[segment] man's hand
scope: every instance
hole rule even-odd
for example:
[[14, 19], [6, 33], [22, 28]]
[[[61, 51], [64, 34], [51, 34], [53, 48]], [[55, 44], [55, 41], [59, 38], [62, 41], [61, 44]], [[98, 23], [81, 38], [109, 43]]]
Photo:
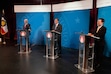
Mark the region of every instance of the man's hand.
[[54, 30], [53, 30], [51, 31], [56, 31]]
[[95, 36], [91, 33], [88, 33], [88, 36]]

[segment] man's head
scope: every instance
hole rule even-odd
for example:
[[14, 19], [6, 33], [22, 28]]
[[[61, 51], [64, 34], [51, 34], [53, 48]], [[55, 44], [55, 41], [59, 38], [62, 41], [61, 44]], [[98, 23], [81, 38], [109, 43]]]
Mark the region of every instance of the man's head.
[[58, 24], [59, 23], [59, 19], [57, 18], [54, 19], [54, 24]]
[[24, 19], [24, 24], [27, 24], [28, 23], [28, 19]]
[[104, 24], [105, 20], [103, 18], [99, 18], [97, 22], [97, 26], [102, 26]]

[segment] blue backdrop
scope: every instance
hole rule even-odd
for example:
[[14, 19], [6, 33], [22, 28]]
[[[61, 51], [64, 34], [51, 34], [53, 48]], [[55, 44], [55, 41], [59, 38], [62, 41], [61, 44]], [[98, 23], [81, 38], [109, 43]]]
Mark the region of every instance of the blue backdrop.
[[[31, 44], [44, 45], [45, 44], [45, 40], [46, 34], [45, 36], [46, 32], [45, 34], [44, 30], [49, 30], [50, 28], [50, 13], [48, 12], [35, 12], [37, 13], [33, 12], [27, 12], [29, 13], [26, 12], [24, 13], [16, 13], [16, 29], [18, 30], [19, 29], [23, 29], [24, 19], [27, 18], [28, 19], [30, 24], [31, 24], [31, 29], [30, 42]], [[17, 40], [19, 44], [19, 32], [17, 33], [18, 35], [17, 36], [18, 40]], [[25, 44], [25, 42], [23, 39], [23, 44]]]
[[[60, 22], [60, 23], [62, 26], [62, 46], [65, 47], [77, 49], [79, 48], [79, 34], [77, 33], [82, 32], [83, 32], [87, 34], [89, 30], [89, 24], [90, 14], [90, 10], [75, 10], [73, 11], [69, 11], [59, 12], [55, 12], [54, 15], [55, 18], [59, 18]], [[31, 33], [30, 40], [31, 44], [34, 44], [41, 45], [45, 44], [45, 36], [46, 32], [45, 34], [44, 30], [49, 30], [50, 28], [49, 29], [50, 25], [50, 13], [46, 12], [42, 13], [44, 12], [38, 12], [34, 13], [16, 13], [16, 20], [17, 24], [15, 25], [17, 25], [17, 29], [22, 29], [23, 27], [23, 21], [26, 17], [28, 19], [30, 24], [31, 24]], [[18, 34], [18, 44], [19, 42], [19, 32]]]
[[77, 49], [79, 48], [79, 36], [78, 32], [83, 32], [87, 34], [89, 30], [89, 24], [90, 14], [90, 10], [75, 10], [73, 11], [69, 11], [59, 12], [55, 12], [54, 15], [55, 18], [59, 18], [60, 23], [62, 26], [62, 46], [65, 47]]
[[99, 8], [98, 13], [98, 18], [104, 18], [105, 20], [104, 26], [108, 29], [107, 30], [105, 38], [106, 42], [105, 53], [106, 56], [111, 57], [111, 6], [107, 6], [109, 7], [105, 7]]

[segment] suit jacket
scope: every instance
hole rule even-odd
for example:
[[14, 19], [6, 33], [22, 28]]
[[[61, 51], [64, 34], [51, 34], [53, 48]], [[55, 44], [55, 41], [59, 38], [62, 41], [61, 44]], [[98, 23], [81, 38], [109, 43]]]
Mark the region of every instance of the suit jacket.
[[27, 33], [27, 35], [30, 35], [30, 31], [31, 29], [30, 24], [25, 25], [27, 26], [24, 25], [23, 27], [23, 31], [24, 29]]
[[62, 31], [62, 25], [60, 24], [59, 23], [56, 29], [55, 30], [55, 25], [53, 25], [52, 30], [53, 30], [57, 31], [61, 33]]
[[100, 39], [95, 39], [95, 44], [96, 44], [100, 46], [104, 46], [105, 42], [105, 39], [106, 27], [102, 26], [96, 34], [96, 32], [95, 30], [94, 36], [100, 37]]
[[26, 30], [27, 30], [31, 29], [30, 24], [27, 24], [26, 27], [24, 23], [23, 29]]

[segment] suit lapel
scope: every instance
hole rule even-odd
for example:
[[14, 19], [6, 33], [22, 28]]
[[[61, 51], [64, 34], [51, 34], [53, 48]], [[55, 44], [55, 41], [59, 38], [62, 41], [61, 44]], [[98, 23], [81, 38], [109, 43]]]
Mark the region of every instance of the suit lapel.
[[103, 27], [103, 26], [97, 31], [100, 32]]

